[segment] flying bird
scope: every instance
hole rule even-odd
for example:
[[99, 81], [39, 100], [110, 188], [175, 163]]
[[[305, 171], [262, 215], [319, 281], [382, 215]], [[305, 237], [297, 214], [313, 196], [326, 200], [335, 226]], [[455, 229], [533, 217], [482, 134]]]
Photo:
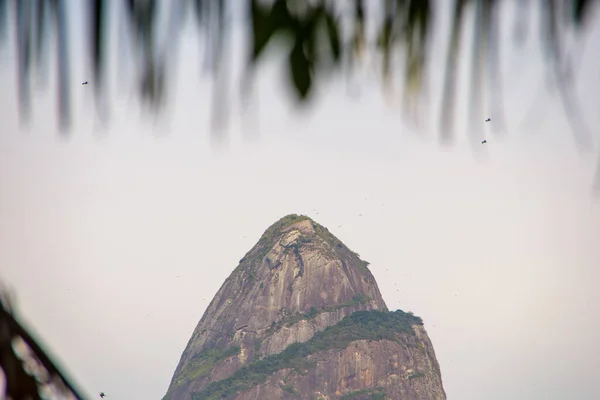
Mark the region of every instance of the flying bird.
[[483, 144], [487, 143], [487, 140], [483, 140], [482, 143]]
[[486, 122], [490, 122], [491, 120], [491, 118], [489, 118], [484, 121]]
[[87, 85], [88, 83], [88, 81], [86, 81], [81, 84], [83, 85]]
[[104, 392], [100, 392], [99, 395], [101, 398], [104, 398], [105, 396]]

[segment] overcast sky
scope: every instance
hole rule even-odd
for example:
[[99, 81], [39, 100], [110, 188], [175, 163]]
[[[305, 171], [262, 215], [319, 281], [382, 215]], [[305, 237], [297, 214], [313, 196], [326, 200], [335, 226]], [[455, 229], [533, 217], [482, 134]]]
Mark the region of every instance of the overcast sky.
[[[271, 62], [261, 74], [253, 120], [261, 138], [244, 141], [239, 114], [233, 115], [227, 147], [215, 152], [209, 143], [210, 85], [199, 78], [201, 48], [190, 23], [181, 45], [170, 115], [157, 125], [142, 121], [130, 87], [113, 84], [113, 112], [110, 125], [102, 132], [94, 113], [91, 76], [82, 57], [85, 43], [77, 36], [71, 50], [75, 123], [72, 137], [62, 141], [56, 131], [54, 80], [34, 104], [34, 119], [28, 132], [19, 128], [15, 90], [14, 36], [0, 53], [0, 277], [16, 291], [19, 315], [50, 348], [73, 378], [92, 397], [102, 390], [113, 399], [161, 399], [189, 337], [213, 295], [267, 227], [288, 212], [308, 215], [328, 228], [369, 263], [389, 308], [409, 310], [422, 317], [434, 345], [449, 400], [557, 399], [593, 400], [599, 398], [600, 335], [600, 204], [590, 196], [598, 144], [599, 54], [591, 51], [600, 34], [598, 22], [589, 34], [579, 73], [577, 90], [587, 122], [592, 128], [596, 150], [579, 156], [561, 106], [552, 91], [544, 92], [543, 65], [536, 39], [518, 51], [507, 41], [502, 58], [507, 126], [503, 137], [491, 136], [490, 125], [481, 121], [480, 130], [489, 143], [475, 156], [466, 137], [468, 106], [464, 95], [457, 105], [459, 141], [451, 148], [441, 148], [432, 133], [417, 134], [395, 109], [385, 102], [374, 79], [364, 80], [359, 97], [349, 95], [342, 83], [333, 83], [308, 112], [296, 113], [281, 84], [281, 65]], [[431, 81], [431, 94], [439, 97], [440, 73]], [[503, 36], [510, 39], [512, 22], [508, 11]], [[468, 93], [466, 69], [459, 83], [461, 93]], [[86, 21], [71, 20], [71, 31], [77, 32]], [[433, 61], [441, 61], [445, 55], [440, 49]]]

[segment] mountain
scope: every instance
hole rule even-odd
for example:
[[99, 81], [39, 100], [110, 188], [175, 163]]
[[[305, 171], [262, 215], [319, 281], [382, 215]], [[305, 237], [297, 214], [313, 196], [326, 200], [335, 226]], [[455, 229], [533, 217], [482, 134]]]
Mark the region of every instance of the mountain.
[[194, 331], [182, 355], [163, 400], [207, 400], [224, 398], [243, 400], [308, 399], [313, 400], [348, 399], [445, 399], [440, 370], [433, 347], [420, 318], [400, 310], [392, 312], [388, 310], [367, 262], [363, 261], [325, 228], [306, 216], [287, 215], [267, 229], [258, 242], [244, 257], [216, 294]]

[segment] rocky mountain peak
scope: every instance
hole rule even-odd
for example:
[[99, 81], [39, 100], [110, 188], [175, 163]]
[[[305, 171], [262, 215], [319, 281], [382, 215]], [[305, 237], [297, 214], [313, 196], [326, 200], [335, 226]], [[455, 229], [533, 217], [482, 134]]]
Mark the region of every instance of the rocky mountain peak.
[[[207, 398], [206, 388], [232, 377], [259, 362], [276, 357], [294, 345], [306, 343], [325, 330], [334, 328], [341, 321], [359, 311], [369, 312], [377, 310], [387, 315], [388, 311], [374, 278], [365, 262], [325, 228], [306, 216], [292, 214], [284, 217], [269, 227], [256, 244], [244, 257], [216, 294], [189, 340], [174, 374], [166, 397], [170, 400], [191, 400], [196, 392], [196, 398]], [[402, 313], [394, 317], [403, 321], [412, 321], [405, 326], [419, 325], [421, 319]]]

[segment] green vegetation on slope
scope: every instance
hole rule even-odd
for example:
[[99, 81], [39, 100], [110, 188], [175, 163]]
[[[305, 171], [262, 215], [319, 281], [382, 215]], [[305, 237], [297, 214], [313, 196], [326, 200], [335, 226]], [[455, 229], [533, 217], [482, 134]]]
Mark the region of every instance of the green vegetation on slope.
[[232, 356], [238, 355], [240, 352], [240, 347], [236, 346], [233, 346], [225, 349], [215, 348], [207, 349], [203, 350], [190, 361], [177, 377], [173, 388], [176, 388], [188, 382], [202, 377], [208, 374], [216, 364]]
[[378, 400], [384, 400], [385, 398], [384, 387], [377, 387], [375, 388], [371, 388], [354, 391], [348, 392], [341, 396], [341, 400], [357, 400], [361, 399]]
[[411, 380], [417, 378], [423, 377], [426, 375], [422, 372], [418, 371], [414, 373], [413, 373], [408, 377], [410, 381]]
[[357, 265], [357, 267], [363, 270], [366, 270], [369, 264], [368, 262], [361, 260], [359, 254], [352, 251], [346, 246], [325, 227], [317, 223], [313, 223], [313, 226], [318, 237], [319, 237], [324, 241], [332, 246], [332, 250], [334, 254], [341, 258], [345, 256], [358, 259], [360, 261]]
[[303, 374], [312, 364], [305, 358], [309, 355], [333, 349], [345, 349], [352, 341], [363, 340], [386, 340], [399, 341], [398, 333], [414, 334], [412, 325], [422, 325], [422, 319], [399, 310], [393, 312], [368, 311], [358, 311], [343, 319], [337, 324], [317, 333], [308, 341], [304, 343], [294, 343], [278, 354], [269, 356], [245, 366], [238, 370], [229, 378], [209, 384], [206, 388], [192, 395], [192, 400], [215, 400], [228, 397], [236, 393], [247, 390], [265, 381], [267, 377], [284, 368], [292, 368]]
[[297, 313], [281, 320], [277, 323], [273, 322], [268, 332], [273, 332], [279, 330], [285, 325], [289, 327], [297, 323], [302, 320], [311, 320], [322, 313], [335, 311], [343, 308], [355, 306], [366, 303], [372, 299], [367, 294], [359, 293], [353, 296], [352, 300], [347, 301], [334, 306], [317, 309], [313, 307], [306, 313]]

